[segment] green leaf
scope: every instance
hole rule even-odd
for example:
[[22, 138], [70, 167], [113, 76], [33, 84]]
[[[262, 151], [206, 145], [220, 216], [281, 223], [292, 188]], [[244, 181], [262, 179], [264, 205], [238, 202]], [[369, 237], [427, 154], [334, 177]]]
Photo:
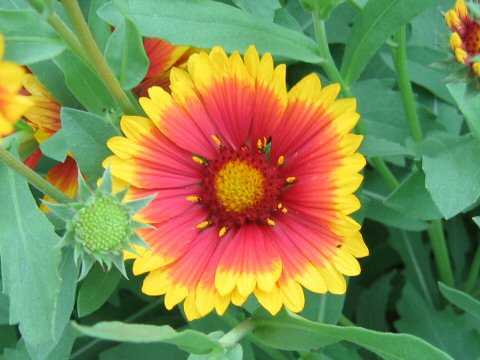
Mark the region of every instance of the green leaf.
[[16, 346], [18, 340], [17, 335], [17, 330], [15, 326], [4, 325], [0, 325], [0, 349], [3, 349], [7, 347], [15, 347], [15, 344]]
[[392, 194], [390, 194], [384, 202], [385, 205], [407, 215], [406, 217], [423, 220], [431, 220], [441, 218], [441, 215], [430, 195], [425, 187], [425, 174], [421, 171], [416, 171], [409, 175]]
[[480, 140], [469, 136], [457, 137], [446, 135], [438, 135], [425, 139], [423, 146], [422, 167], [426, 176], [426, 188], [430, 193], [433, 200], [443, 216], [448, 219], [463, 211], [476, 202], [480, 195], [480, 167], [471, 165], [480, 163]]
[[[2, 292], [0, 292], [0, 325], [5, 325], [9, 324], [9, 299], [7, 295], [6, 295]], [[0, 289], [3, 289], [2, 281], [0, 277]]]
[[80, 104], [65, 84], [65, 77], [62, 71], [53, 60], [50, 59], [29, 65], [28, 67], [37, 78], [48, 90], [53, 96], [62, 106], [73, 107], [80, 107]]
[[426, 222], [416, 219], [409, 218], [406, 214], [385, 206], [384, 202], [387, 198], [381, 194], [365, 189], [361, 192], [370, 199], [366, 211], [366, 217], [370, 219], [386, 225], [400, 229], [412, 231], [420, 231], [425, 230], [428, 226]]
[[480, 319], [480, 301], [474, 298], [468, 294], [459, 290], [449, 287], [443, 283], [439, 282], [439, 287], [440, 291], [445, 298], [453, 304], [468, 313], [479, 319]]
[[50, 351], [60, 336], [58, 329], [64, 327], [57, 312], [57, 308], [63, 299], [59, 299], [62, 283], [58, 270], [61, 259], [60, 249], [55, 247], [61, 239], [55, 234], [52, 226], [41, 212], [32, 196], [25, 179], [3, 164], [0, 164], [0, 230], [0, 240], [1, 268], [4, 293], [9, 296], [10, 310], [9, 315], [11, 324], [19, 323], [20, 331], [32, 356], [37, 357], [42, 357]]
[[110, 37], [112, 31], [109, 24], [99, 17], [97, 13], [98, 9], [104, 5], [110, 0], [92, 0], [90, 7], [88, 18], [88, 23], [90, 30], [96, 41], [99, 47], [103, 52]]
[[60, 162], [64, 162], [66, 158], [69, 151], [68, 145], [67, 145], [65, 137], [63, 135], [63, 130], [61, 129], [47, 139], [47, 140], [40, 144], [40, 148], [43, 154], [55, 160]]
[[412, 359], [427, 359], [431, 360], [452, 359], [451, 357], [423, 340], [412, 335], [383, 332], [379, 332], [358, 327], [345, 327], [316, 323], [291, 313], [283, 313], [273, 318], [266, 315], [255, 321], [258, 325], [253, 332], [263, 343], [275, 348], [285, 350], [304, 350], [317, 349], [329, 343], [345, 340], [354, 343], [367, 349], [387, 360]]
[[305, 308], [300, 315], [310, 320], [322, 323], [333, 324], [337, 324], [342, 312], [343, 307], [345, 300], [345, 295], [338, 295], [329, 293], [323, 294], [317, 294], [307, 291], [306, 294]]
[[187, 353], [179, 349], [173, 345], [160, 343], [132, 344], [134, 343], [123, 343], [121, 344], [110, 348], [100, 353], [99, 360], [129, 360], [133, 359], [152, 360], [159, 360], [159, 354], [161, 354], [161, 360], [187, 360]]
[[202, 333], [189, 329], [178, 332], [171, 327], [166, 325], [162, 326], [130, 324], [114, 321], [112, 322], [100, 322], [91, 327], [79, 325], [73, 322], [73, 327], [82, 334], [101, 339], [114, 341], [138, 343], [154, 343], [159, 342], [176, 345], [180, 348], [188, 352], [198, 354], [205, 354], [214, 351], [218, 351], [223, 352], [223, 349], [219, 342]]
[[404, 231], [399, 231], [390, 229], [390, 233], [389, 244], [400, 256], [403, 262], [405, 268], [406, 276], [408, 283], [412, 284], [421, 295], [426, 303], [433, 307], [436, 296], [436, 285], [432, 271], [433, 266], [431, 258], [431, 247], [423, 243], [420, 234], [416, 233], [408, 233]]
[[473, 217], [472, 220], [474, 221], [476, 225], [480, 227], [480, 216], [475, 216], [477, 217]]
[[232, 0], [235, 5], [240, 8], [248, 12], [256, 15], [271, 21], [274, 19], [275, 13], [276, 10], [281, 8], [281, 5], [278, 0]]
[[99, 10], [98, 14], [112, 25], [118, 26], [123, 18], [122, 13], [134, 20], [143, 36], [148, 37], [158, 37], [179, 45], [190, 45], [201, 48], [210, 48], [216, 45], [222, 46], [227, 52], [239, 51], [244, 52], [250, 44], [254, 44], [261, 53], [267, 51], [276, 56], [313, 63], [320, 63], [322, 59], [317, 52], [317, 45], [313, 40], [302, 34], [285, 28], [254, 15], [222, 3], [206, 0], [195, 1], [183, 0], [172, 1], [166, 0], [139, 0], [134, 2], [120, 1], [107, 4]]
[[44, 60], [52, 58], [62, 52], [66, 47], [56, 33], [45, 23], [41, 20], [39, 15], [33, 10], [27, 10], [0, 10], [0, 32], [4, 35], [6, 43], [6, 49], [5, 58], [22, 65], [29, 65]]
[[100, 266], [95, 266], [89, 273], [83, 282], [80, 288], [77, 300], [77, 309], [79, 317], [83, 317], [92, 313], [101, 307], [105, 303], [116, 288], [121, 278], [121, 273], [115, 269], [108, 271], [103, 270]]
[[394, 156], [399, 155], [413, 157], [414, 155], [413, 151], [397, 143], [384, 139], [378, 138], [374, 136], [370, 135], [365, 135], [361, 146], [359, 151], [366, 156], [373, 157], [379, 157]]
[[373, 1], [368, 1], [358, 16], [350, 32], [346, 45], [345, 54], [342, 65], [342, 73], [347, 84], [352, 84], [360, 75], [369, 61], [381, 47], [383, 43], [403, 25], [407, 23], [431, 4], [434, 0], [377, 0]]
[[400, 93], [392, 90], [393, 82], [389, 80], [372, 79], [370, 80], [360, 81], [352, 87], [352, 91], [356, 95], [358, 102], [358, 111], [362, 116], [362, 121], [366, 127], [367, 133], [377, 139], [396, 143], [403, 147], [406, 138], [410, 136], [408, 127], [401, 98]]
[[471, 132], [475, 137], [480, 138], [480, 118], [478, 115], [480, 112], [480, 93], [468, 93], [467, 88], [465, 83], [451, 83], [447, 84], [447, 88], [450, 93], [454, 99], [460, 110], [463, 114], [469, 128]]
[[65, 80], [68, 87], [81, 104], [89, 111], [98, 114], [102, 114], [106, 111], [115, 108], [113, 99], [109, 92], [96, 75], [81, 61], [70, 52], [65, 51], [60, 55], [55, 57], [54, 61], [63, 71], [65, 75]]
[[103, 175], [103, 169], [101, 164], [104, 159], [111, 154], [106, 144], [107, 140], [113, 136], [119, 135], [119, 131], [111, 124], [105, 121], [105, 119], [91, 113], [69, 108], [62, 108], [61, 113], [62, 127], [64, 135], [77, 162], [83, 174], [86, 175], [93, 183]]
[[388, 331], [389, 327], [386, 320], [387, 314], [387, 307], [390, 294], [392, 288], [391, 281], [396, 272], [392, 271], [382, 276], [367, 289], [361, 292], [358, 304], [356, 307], [356, 312], [355, 323], [359, 326], [379, 331]]
[[147, 72], [149, 65], [149, 60], [144, 50], [142, 38], [136, 26], [129, 19], [125, 18], [114, 31], [106, 46], [105, 53], [105, 57], [113, 72], [124, 89], [130, 89], [139, 84]]
[[455, 359], [461, 359], [465, 358], [465, 352], [468, 348], [468, 358], [475, 359], [480, 353], [480, 344], [476, 327], [478, 327], [478, 321], [465, 314], [461, 315], [456, 314], [450, 307], [438, 312], [434, 307], [427, 305], [422, 298], [411, 285], [407, 283], [397, 304], [397, 310], [401, 318], [395, 322], [395, 326], [398, 331], [412, 334], [420, 337], [431, 344], [446, 352]]

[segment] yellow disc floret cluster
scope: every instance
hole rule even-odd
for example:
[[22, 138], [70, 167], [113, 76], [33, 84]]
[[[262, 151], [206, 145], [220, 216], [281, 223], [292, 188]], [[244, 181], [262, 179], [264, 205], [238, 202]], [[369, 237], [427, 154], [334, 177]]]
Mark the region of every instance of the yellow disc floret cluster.
[[234, 160], [226, 163], [218, 172], [215, 179], [215, 185], [216, 195], [220, 203], [225, 207], [227, 211], [236, 212], [240, 212], [256, 204], [262, 197], [264, 193], [264, 177], [258, 169], [247, 163], [240, 160]]

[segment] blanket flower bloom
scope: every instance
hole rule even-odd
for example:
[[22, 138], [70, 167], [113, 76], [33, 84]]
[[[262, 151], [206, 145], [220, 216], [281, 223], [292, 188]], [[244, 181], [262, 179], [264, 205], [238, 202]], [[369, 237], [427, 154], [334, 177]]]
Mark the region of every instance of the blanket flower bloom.
[[[61, 106], [53, 96], [33, 74], [27, 73], [23, 78], [23, 87], [33, 105], [26, 111], [24, 115], [27, 122], [35, 131], [34, 135], [39, 144], [42, 143], [58, 132], [61, 128], [60, 112]], [[46, 180], [70, 197], [74, 198], [78, 190], [78, 170], [76, 162], [69, 154], [64, 162], [58, 163], [49, 170], [46, 176]], [[43, 202], [39, 207], [44, 211], [48, 211], [48, 207]], [[55, 202], [50, 196], [45, 196], [44, 200], [48, 202]], [[35, 164], [40, 160], [39, 153], [35, 152], [33, 157], [37, 157]]]
[[148, 88], [155, 86], [159, 86], [168, 92], [170, 82], [169, 75], [172, 67], [180, 67], [184, 66], [189, 56], [198, 50], [196, 50], [187, 46], [175, 46], [164, 40], [156, 38], [144, 38], [143, 41], [145, 51], [150, 63], [147, 73], [141, 83], [133, 89], [136, 95], [140, 97], [148, 95]]
[[214, 47], [210, 53], [196, 53], [189, 58], [186, 71], [171, 69], [171, 95], [159, 87], [149, 88], [149, 98], [141, 98], [140, 102], [148, 117], [124, 116], [120, 124], [125, 137], [113, 137], [107, 142], [114, 155], [104, 160], [104, 166], [109, 166], [119, 185], [130, 184], [128, 197], [135, 198], [156, 195], [154, 200], [137, 215], [155, 228], [138, 230], [152, 250], [139, 250], [138, 255], [126, 253], [126, 258], [135, 258], [133, 274], [149, 273], [144, 280], [142, 291], [149, 295], [165, 295], [165, 306], [170, 309], [183, 301], [187, 318], [191, 320], [204, 316], [214, 310], [223, 315], [230, 303], [241, 306], [252, 293], [272, 315], [284, 306], [294, 312], [302, 311], [305, 301], [302, 286], [317, 293], [329, 292], [340, 294], [346, 291], [345, 275], [358, 275], [361, 270], [356, 258], [368, 255], [358, 224], [348, 216], [361, 206], [354, 194], [364, 178], [358, 173], [365, 165], [365, 158], [357, 152], [363, 136], [349, 133], [359, 120], [355, 99], [336, 99], [340, 90], [338, 83], [322, 88], [318, 75], [310, 74], [287, 92], [284, 64], [274, 67], [272, 56], [268, 53], [260, 57], [252, 45], [242, 58], [237, 51], [228, 57], [221, 47]]
[[480, 77], [480, 60], [476, 60], [475, 57], [480, 56], [480, 20], [470, 14], [464, 0], [457, 0], [454, 9], [449, 10], [445, 15], [445, 19], [448, 26], [452, 32], [450, 39], [450, 44], [453, 51], [458, 62], [465, 66], [472, 68], [476, 75]]
[[13, 130], [13, 126], [16, 122], [28, 108], [31, 104], [28, 98], [19, 93], [22, 87], [22, 79], [25, 72], [24, 68], [16, 64], [6, 61], [2, 61], [4, 53], [4, 39], [2, 34], [0, 34], [0, 138], [11, 133]]

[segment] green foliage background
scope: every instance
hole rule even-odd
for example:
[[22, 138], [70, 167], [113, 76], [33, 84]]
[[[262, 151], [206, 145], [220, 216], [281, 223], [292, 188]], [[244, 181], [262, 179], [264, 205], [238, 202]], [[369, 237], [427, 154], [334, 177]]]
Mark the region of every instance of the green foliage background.
[[[54, 247], [60, 241], [53, 224], [37, 209], [38, 193], [32, 192], [24, 178], [0, 163], [0, 253], [1, 257], [0, 340], [2, 358], [9, 359], [283, 359], [480, 359], [480, 290], [478, 278], [480, 262], [478, 201], [480, 194], [480, 92], [466, 77], [453, 79], [447, 29], [441, 12], [453, 7], [454, 0], [354, 0], [340, 2], [325, 22], [330, 47], [345, 89], [357, 98], [362, 128], [366, 134], [361, 150], [371, 164], [364, 170], [365, 180], [358, 194], [364, 206], [355, 216], [363, 225], [363, 234], [372, 255], [361, 260], [362, 274], [350, 280], [346, 296], [307, 294], [306, 309], [298, 316], [284, 311], [273, 319], [251, 298], [242, 309], [231, 306], [224, 318], [214, 314], [187, 324], [180, 310], [166, 311], [162, 298], [150, 298], [140, 293], [141, 278], [122, 279], [119, 274], [95, 268], [82, 283], [76, 283], [78, 269], [73, 265], [72, 254]], [[141, 37], [159, 37], [176, 44], [207, 48], [220, 44], [228, 51], [243, 51], [253, 43], [260, 52], [271, 51], [276, 61], [289, 63], [287, 78], [291, 85], [311, 71], [319, 72], [325, 84], [329, 82], [322, 50], [316, 43], [313, 17], [295, 0], [112, 0], [81, 0], [80, 5], [95, 38], [115, 76], [127, 93], [141, 81], [149, 66]], [[102, 173], [101, 161], [110, 154], [104, 142], [119, 131], [117, 126], [121, 110], [97, 74], [67, 46], [49, 24], [54, 14], [71, 26], [59, 1], [34, 0], [35, 10], [25, 0], [0, 0], [0, 31], [6, 36], [6, 59], [28, 66], [62, 104], [62, 130], [40, 147], [50, 161], [43, 162], [43, 171], [54, 161], [63, 161], [70, 150], [74, 155], [83, 174], [94, 182]], [[417, 139], [410, 131], [395, 62], [397, 32], [407, 26], [407, 66], [413, 86], [416, 111], [424, 137]], [[453, 279], [449, 279], [432, 238], [446, 237], [446, 253], [452, 264]], [[256, 328], [237, 344], [230, 330], [251, 316]], [[398, 186], [381, 178], [377, 160], [383, 159], [399, 182]]]

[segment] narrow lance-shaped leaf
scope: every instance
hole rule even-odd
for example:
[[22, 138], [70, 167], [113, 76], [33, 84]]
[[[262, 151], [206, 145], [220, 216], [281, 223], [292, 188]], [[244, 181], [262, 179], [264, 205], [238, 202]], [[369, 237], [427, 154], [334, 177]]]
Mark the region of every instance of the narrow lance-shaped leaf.
[[457, 306], [463, 310], [479, 319], [480, 319], [480, 301], [474, 298], [468, 294], [456, 289], [450, 287], [440, 282], [439, 287], [440, 291], [445, 298], [453, 304]]
[[346, 45], [345, 54], [342, 66], [342, 73], [347, 84], [352, 84], [360, 75], [369, 61], [380, 48], [384, 42], [402, 26], [407, 23], [431, 4], [434, 0], [369, 0], [356, 20], [348, 38]]
[[253, 334], [266, 344], [272, 347], [285, 350], [305, 350], [316, 349], [327, 344], [343, 340], [351, 342], [370, 350], [386, 360], [413, 359], [446, 360], [453, 360], [450, 356], [421, 339], [411, 335], [374, 331], [359, 327], [343, 327], [318, 323], [304, 319], [297, 315], [290, 313], [285, 313], [273, 318], [266, 316], [260, 315], [260, 319], [256, 320], [258, 324]]
[[129, 324], [115, 321], [113, 322], [101, 322], [91, 327], [80, 325], [73, 323], [74, 328], [83, 334], [101, 339], [114, 341], [138, 343], [151, 343], [160, 342], [177, 345], [180, 348], [188, 352], [199, 354], [205, 354], [214, 351], [222, 351], [222, 347], [218, 341], [200, 332], [192, 330], [185, 330], [178, 332], [168, 325], [161, 326], [134, 324]]

